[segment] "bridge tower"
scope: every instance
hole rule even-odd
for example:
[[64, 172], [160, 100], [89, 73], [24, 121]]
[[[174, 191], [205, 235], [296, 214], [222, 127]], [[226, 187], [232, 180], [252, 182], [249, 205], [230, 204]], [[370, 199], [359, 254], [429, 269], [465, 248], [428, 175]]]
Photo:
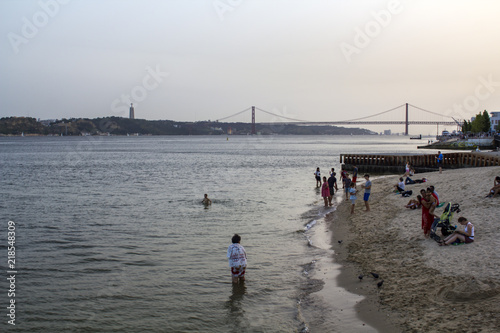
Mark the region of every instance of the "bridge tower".
[[406, 113], [405, 128], [405, 135], [408, 136], [408, 128], [409, 124], [408, 115], [408, 103], [406, 103]]
[[256, 134], [255, 117], [255, 106], [252, 106], [252, 119], [251, 134], [254, 135]]

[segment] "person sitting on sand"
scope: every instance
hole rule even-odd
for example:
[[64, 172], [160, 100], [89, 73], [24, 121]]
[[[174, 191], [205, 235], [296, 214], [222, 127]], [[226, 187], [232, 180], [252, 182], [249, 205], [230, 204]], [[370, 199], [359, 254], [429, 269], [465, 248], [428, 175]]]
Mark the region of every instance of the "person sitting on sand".
[[403, 177], [401, 177], [399, 178], [400, 182], [396, 185], [394, 185], [394, 186], [396, 190], [394, 191], [399, 192], [404, 192], [405, 190], [405, 183]]
[[486, 197], [493, 197], [497, 196], [500, 192], [500, 176], [497, 176], [494, 181], [494, 185], [490, 190]]
[[442, 240], [438, 245], [442, 246], [451, 244], [456, 241], [459, 240], [460, 243], [464, 243], [466, 244], [474, 242], [474, 225], [470, 222], [464, 217], [459, 217], [458, 222], [465, 227], [464, 231], [459, 230], [455, 230], [452, 234]]
[[211, 205], [212, 201], [209, 199], [207, 194], [204, 194], [204, 199], [202, 201], [203, 204], [207, 206], [207, 205]]
[[421, 206], [421, 199], [422, 199], [421, 195], [417, 195], [417, 199], [410, 199], [407, 205], [405, 205], [406, 208], [415, 209], [420, 208]]

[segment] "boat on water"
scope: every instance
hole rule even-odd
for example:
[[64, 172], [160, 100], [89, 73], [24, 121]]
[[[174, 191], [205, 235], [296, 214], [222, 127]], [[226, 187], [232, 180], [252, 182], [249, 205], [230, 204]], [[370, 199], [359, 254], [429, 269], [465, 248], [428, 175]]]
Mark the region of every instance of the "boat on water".
[[412, 139], [418, 139], [418, 140], [422, 139], [422, 135], [420, 134], [417, 136], [413, 136], [409, 138]]

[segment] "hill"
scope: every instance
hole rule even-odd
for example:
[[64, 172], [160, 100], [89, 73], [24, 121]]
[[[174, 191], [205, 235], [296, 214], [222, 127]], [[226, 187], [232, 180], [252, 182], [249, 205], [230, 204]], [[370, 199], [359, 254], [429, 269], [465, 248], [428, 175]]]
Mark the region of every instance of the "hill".
[[[154, 120], [132, 119], [117, 117], [108, 117], [91, 119], [81, 118], [75, 118], [49, 121], [39, 121], [34, 118], [26, 117], [6, 117], [0, 119], [0, 135], [71, 135], [75, 136], [82, 135], [125, 135], [129, 134], [150, 135], [221, 135], [225, 134], [246, 135], [251, 133], [251, 123], [228, 123], [203, 121], [197, 122], [178, 122], [170, 120]], [[290, 124], [286, 125], [277, 123], [272, 125], [262, 125], [256, 124], [256, 130], [259, 134], [266, 135], [285, 134], [300, 135], [372, 135], [376, 133], [366, 129], [356, 128], [348, 128], [333, 126], [299, 126]]]

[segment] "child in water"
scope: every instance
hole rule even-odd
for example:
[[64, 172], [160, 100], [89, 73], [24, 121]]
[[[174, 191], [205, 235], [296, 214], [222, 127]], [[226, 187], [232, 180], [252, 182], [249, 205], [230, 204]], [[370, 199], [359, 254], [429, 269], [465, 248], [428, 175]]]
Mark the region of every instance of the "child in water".
[[203, 204], [207, 206], [210, 205], [211, 205], [212, 201], [209, 199], [207, 194], [204, 194], [204, 199], [202, 201]]

